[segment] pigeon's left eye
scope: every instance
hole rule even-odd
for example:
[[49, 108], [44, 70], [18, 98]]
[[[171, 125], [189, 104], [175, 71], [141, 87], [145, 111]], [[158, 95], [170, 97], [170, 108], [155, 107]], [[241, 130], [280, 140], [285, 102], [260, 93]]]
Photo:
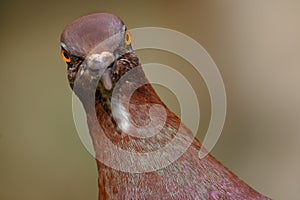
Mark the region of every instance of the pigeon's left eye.
[[129, 31], [127, 29], [125, 33], [124, 40], [126, 45], [130, 45], [131, 43], [131, 35]]
[[66, 50], [62, 49], [61, 50], [61, 54], [62, 58], [65, 62], [70, 63], [71, 61], [71, 56], [70, 55]]

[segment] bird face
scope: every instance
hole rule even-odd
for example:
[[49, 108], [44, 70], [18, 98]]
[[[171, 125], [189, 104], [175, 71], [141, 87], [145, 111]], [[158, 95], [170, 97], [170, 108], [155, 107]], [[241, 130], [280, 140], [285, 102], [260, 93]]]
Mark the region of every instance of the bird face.
[[68, 78], [71, 88], [73, 88], [75, 80], [87, 70], [92, 76], [99, 76], [103, 87], [107, 90], [111, 90], [115, 78], [115, 74], [119, 74], [117, 70], [121, 70], [118, 67], [118, 61], [126, 54], [132, 51], [130, 34], [121, 19], [111, 14], [105, 13], [98, 13], [79, 18], [67, 26], [64, 30], [61, 36], [61, 55], [63, 59], [67, 64], [67, 68]]

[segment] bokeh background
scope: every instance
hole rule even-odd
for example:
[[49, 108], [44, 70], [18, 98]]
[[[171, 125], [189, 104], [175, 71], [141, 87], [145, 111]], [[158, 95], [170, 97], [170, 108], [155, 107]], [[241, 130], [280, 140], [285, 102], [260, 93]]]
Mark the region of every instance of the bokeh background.
[[[72, 116], [71, 98], [72, 94], [66, 79], [66, 66], [60, 57], [59, 37], [64, 27], [73, 20], [81, 16], [96, 12], [109, 12], [120, 16], [130, 28], [149, 26], [165, 27], [185, 33], [200, 43], [209, 53], [219, 68], [226, 87], [228, 106], [227, 116], [223, 132], [212, 152], [219, 160], [254, 188], [274, 199], [299, 199], [300, 193], [300, 103], [300, 1], [292, 0], [262, 0], [242, 1], [238, 0], [182, 1], [134, 1], [70, 0], [60, 1], [54, 0], [40, 1], [2, 0], [0, 8], [0, 54], [1, 60], [0, 83], [0, 200], [29, 199], [57, 199], [66, 200], [97, 199], [97, 173], [95, 161], [82, 144], [77, 134]], [[169, 65], [177, 69], [189, 79], [198, 95], [201, 112], [201, 121], [198, 137], [203, 138], [209, 122], [210, 114], [210, 101], [206, 87], [200, 76], [196, 76], [188, 63], [180, 58], [163, 51], [146, 50], [137, 52], [143, 62], [158, 62]], [[181, 112], [178, 103], [169, 91], [157, 87], [163, 97], [175, 112]]]

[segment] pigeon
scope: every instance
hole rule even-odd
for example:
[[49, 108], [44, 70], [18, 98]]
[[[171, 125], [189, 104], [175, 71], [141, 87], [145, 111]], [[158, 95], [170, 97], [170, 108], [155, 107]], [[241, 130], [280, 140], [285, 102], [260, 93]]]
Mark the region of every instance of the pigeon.
[[71, 88], [81, 101], [86, 114], [86, 120], [95, 153], [98, 175], [99, 200], [106, 199], [166, 199], [233, 200], [256, 200], [270, 199], [249, 186], [223, 165], [207, 151], [207, 156], [200, 159], [198, 155], [202, 145], [189, 128], [184, 125], [179, 117], [166, 106], [147, 79], [138, 57], [132, 47], [132, 36], [123, 21], [117, 16], [107, 13], [95, 13], [78, 18], [65, 27], [61, 35], [61, 55], [67, 66], [67, 77]]

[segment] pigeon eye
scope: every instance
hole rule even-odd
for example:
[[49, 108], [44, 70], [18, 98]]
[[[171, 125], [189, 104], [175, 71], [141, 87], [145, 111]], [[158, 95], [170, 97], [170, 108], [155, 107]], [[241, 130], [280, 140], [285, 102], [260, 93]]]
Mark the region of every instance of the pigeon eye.
[[65, 62], [70, 63], [71, 61], [71, 57], [68, 52], [63, 49], [61, 49], [61, 54], [62, 58]]
[[130, 45], [131, 43], [131, 35], [129, 31], [127, 30], [126, 29], [124, 40], [126, 45]]

